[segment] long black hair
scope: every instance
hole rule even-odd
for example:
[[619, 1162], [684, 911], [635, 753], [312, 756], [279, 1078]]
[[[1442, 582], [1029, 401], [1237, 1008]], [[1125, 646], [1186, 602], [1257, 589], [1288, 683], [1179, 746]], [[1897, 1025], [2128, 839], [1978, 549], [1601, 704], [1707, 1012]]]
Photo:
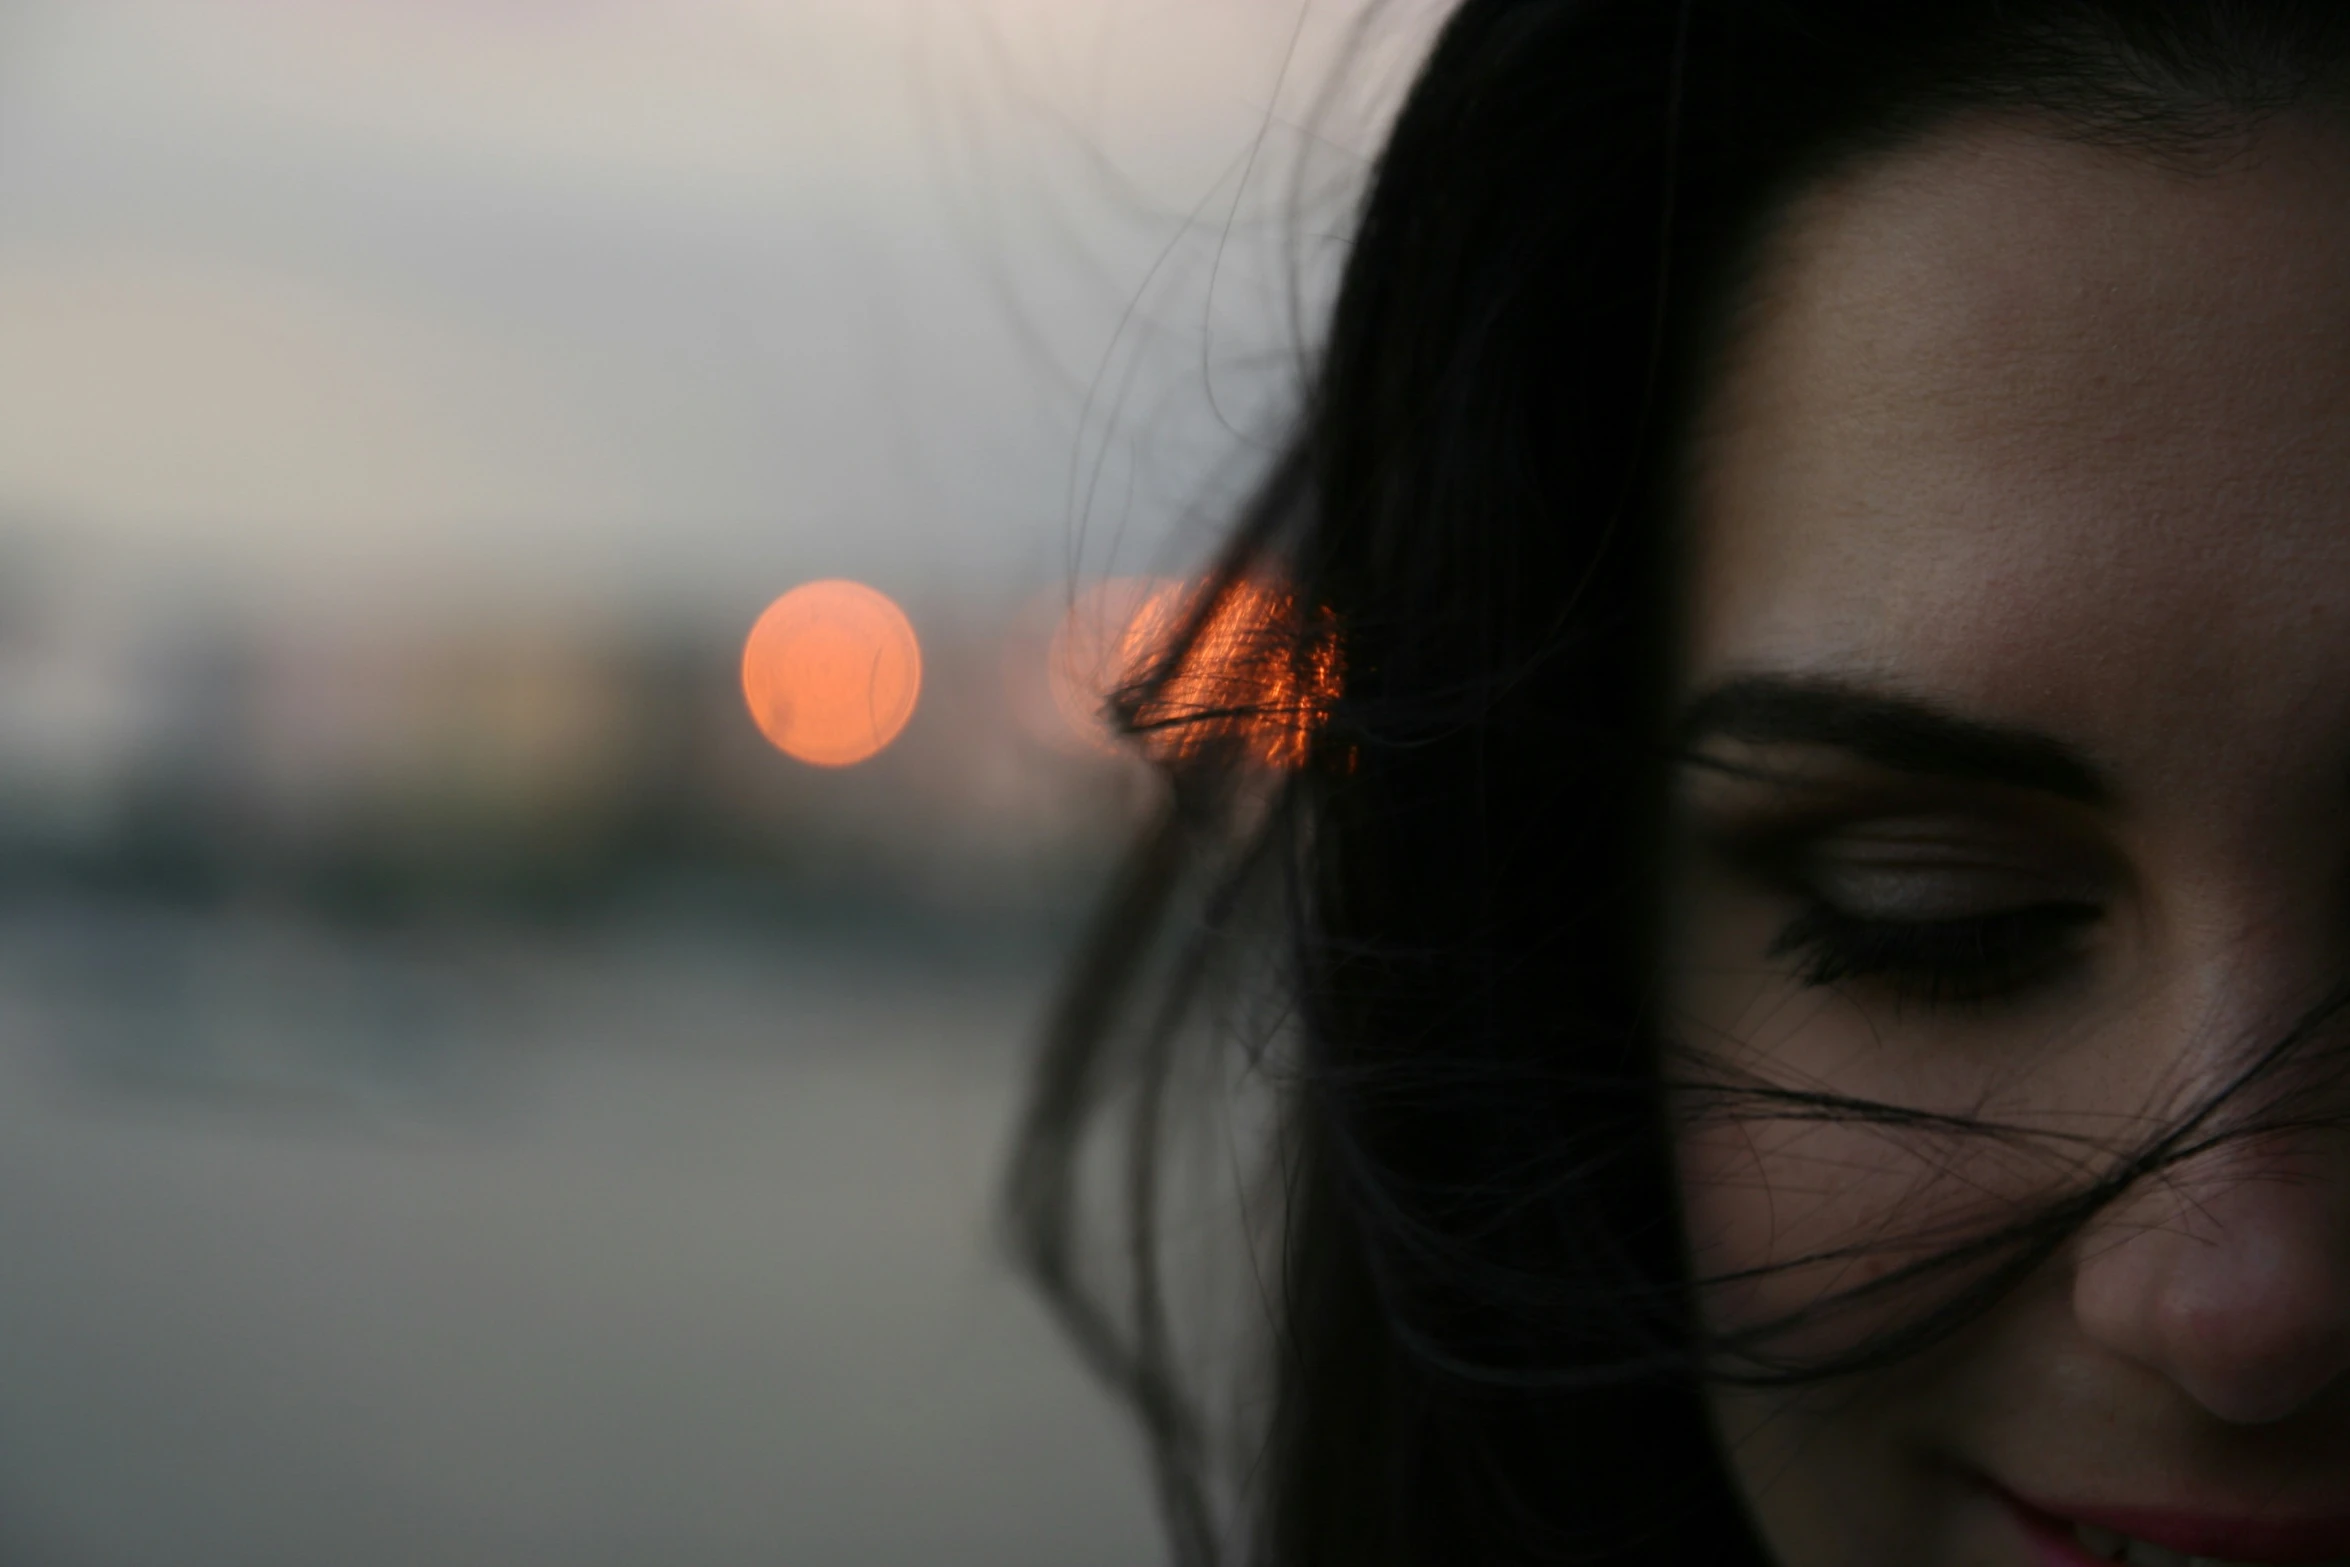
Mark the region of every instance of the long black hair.
[[[1661, 1106], [1671, 1055], [1651, 1020], [1675, 535], [1687, 428], [1774, 218], [1816, 181], [1975, 110], [2029, 115], [2066, 134], [2191, 157], [2293, 103], [2340, 96], [2350, 11], [2337, 0], [1466, 0], [1443, 27], [1373, 171], [1314, 375], [1293, 429], [1184, 623], [1119, 696], [1118, 712], [1163, 761], [1168, 807], [1137, 846], [1075, 966], [1045, 1043], [1008, 1190], [1016, 1246], [1089, 1359], [1131, 1402], [1149, 1435], [1178, 1560], [1204, 1563], [1243, 1553], [1269, 1567], [1449, 1567], [1531, 1561], [1742, 1563], [1761, 1560], [1702, 1414], [1704, 1377], [1825, 1378], [1916, 1353], [1995, 1300], [2129, 1184], [2207, 1145], [2231, 1088], [2037, 1211], [1993, 1224], [1851, 1293], [1915, 1306], [1829, 1362], [1776, 1352], [1780, 1322], [1731, 1345], [1702, 1342], [1693, 1323]], [[1216, 972], [1272, 959], [1284, 1015], [1258, 1065], [1280, 1096], [1271, 1345], [1238, 1534], [1216, 1520], [1212, 1432], [1174, 1346], [1161, 1275], [1164, 1146], [1178, 1078]], [[1102, 1138], [1122, 1150], [1116, 1275], [1096, 1271], [1084, 1178]], [[1768, 1113], [1897, 1116], [1891, 1108], [1780, 1094]], [[1298, 742], [1269, 768], [1261, 725]]]

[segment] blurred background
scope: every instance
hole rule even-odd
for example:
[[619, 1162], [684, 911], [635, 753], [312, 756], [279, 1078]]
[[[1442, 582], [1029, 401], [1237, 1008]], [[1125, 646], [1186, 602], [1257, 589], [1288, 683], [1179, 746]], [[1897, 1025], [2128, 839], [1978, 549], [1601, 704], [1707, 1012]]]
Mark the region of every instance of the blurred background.
[[[1383, 109], [1440, 6], [1310, 0], [0, 0], [0, 1567], [272, 1567], [276, 1564], [1098, 1564], [1160, 1560], [1135, 1442], [999, 1258], [988, 1214], [1026, 1055], [1063, 950], [1153, 785], [1087, 716], [1139, 582], [1182, 580], [1277, 427]], [[762, 620], [795, 587], [861, 582], [864, 611], [822, 598]]]

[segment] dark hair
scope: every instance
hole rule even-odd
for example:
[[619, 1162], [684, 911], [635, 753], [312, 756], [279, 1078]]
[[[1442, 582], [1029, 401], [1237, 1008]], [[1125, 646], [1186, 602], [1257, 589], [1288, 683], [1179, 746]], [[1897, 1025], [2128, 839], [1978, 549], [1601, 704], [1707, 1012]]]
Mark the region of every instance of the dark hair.
[[[1137, 732], [1192, 726], [1198, 744], [1161, 746], [1170, 804], [1136, 848], [1074, 969], [1044, 1049], [1008, 1192], [1017, 1248], [1089, 1358], [1143, 1418], [1180, 1561], [1220, 1561], [1202, 1406], [1186, 1393], [1161, 1290], [1162, 1138], [1201, 989], [1220, 966], [1280, 954], [1285, 1042], [1260, 1062], [1283, 1098], [1270, 1407], [1250, 1482], [1249, 1555], [1279, 1567], [1760, 1560], [1703, 1417], [1700, 1387], [1726, 1363], [1754, 1381], [1827, 1377], [1906, 1356], [1963, 1325], [2129, 1184], [2208, 1144], [2222, 1094], [2064, 1197], [1828, 1302], [1901, 1293], [1916, 1308], [1830, 1363], [1776, 1352], [1784, 1322], [1727, 1346], [1697, 1340], [1659, 1105], [1669, 1061], [1648, 1020], [1671, 631], [1669, 566], [1685, 430], [1771, 223], [1803, 189], [1972, 112], [2010, 113], [2161, 157], [2200, 158], [2284, 107], [2336, 92], [2350, 51], [2350, 7], [2326, 0], [1466, 0], [1443, 28], [1377, 162], [1304, 408], [1183, 630], [1118, 701]], [[1271, 580], [1289, 613], [1258, 625], [1298, 679], [1204, 679], [1197, 648], [1232, 598]], [[1089, 1274], [1079, 1178], [1095, 1131], [1124, 1137], [1122, 1286]], [[1248, 720], [1310, 733], [1300, 766], [1268, 772], [1246, 742]], [[1268, 690], [1294, 707], [1334, 634], [1344, 675], [1327, 703], [1265, 715]], [[1887, 1116], [1890, 1108], [1781, 1093], [1773, 1113]]]

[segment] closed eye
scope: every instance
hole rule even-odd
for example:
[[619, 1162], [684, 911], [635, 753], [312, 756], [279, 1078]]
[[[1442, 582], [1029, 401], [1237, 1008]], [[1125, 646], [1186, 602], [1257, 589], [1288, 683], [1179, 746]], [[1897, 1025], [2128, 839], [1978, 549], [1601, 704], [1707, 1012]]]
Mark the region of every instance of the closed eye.
[[1768, 950], [1772, 958], [1798, 958], [1797, 978], [1806, 986], [1821, 987], [1856, 981], [1878, 981], [1889, 985], [1897, 1001], [1935, 1008], [1972, 1008], [2019, 997], [2053, 978], [2077, 957], [2082, 933], [2102, 916], [2097, 904], [2079, 901], [2051, 901], [1957, 917], [1908, 920], [1859, 915], [1816, 898], [1780, 931]]

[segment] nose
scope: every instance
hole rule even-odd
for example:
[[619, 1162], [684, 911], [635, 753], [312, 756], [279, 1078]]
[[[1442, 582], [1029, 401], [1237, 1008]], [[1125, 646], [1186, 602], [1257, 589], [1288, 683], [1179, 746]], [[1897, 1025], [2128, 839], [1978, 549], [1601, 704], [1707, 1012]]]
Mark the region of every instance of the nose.
[[2073, 1309], [2082, 1328], [2105, 1347], [2160, 1374], [2218, 1418], [2237, 1424], [2266, 1424], [2292, 1415], [2350, 1370], [2350, 1171], [2336, 1139], [2280, 1134], [2225, 1144], [2142, 1183], [2076, 1240]]

